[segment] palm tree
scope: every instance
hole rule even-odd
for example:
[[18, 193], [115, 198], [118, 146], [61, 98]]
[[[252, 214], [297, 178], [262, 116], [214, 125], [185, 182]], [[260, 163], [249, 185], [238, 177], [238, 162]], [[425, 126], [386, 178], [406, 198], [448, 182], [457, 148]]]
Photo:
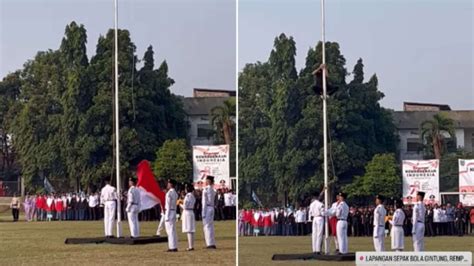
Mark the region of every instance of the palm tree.
[[433, 149], [434, 155], [436, 159], [440, 159], [442, 154], [442, 149], [445, 141], [445, 137], [442, 133], [447, 133], [451, 139], [455, 137], [454, 128], [454, 121], [443, 114], [439, 113], [434, 115], [432, 120], [424, 121], [421, 125], [421, 135], [423, 140], [431, 141], [431, 145]]
[[236, 105], [235, 98], [231, 98], [223, 102], [225, 103], [221, 106], [217, 106], [211, 109], [211, 124], [216, 130], [217, 135], [219, 140], [219, 136], [223, 136], [225, 144], [231, 144], [233, 137], [233, 130], [235, 127], [235, 123], [234, 119], [236, 115]]

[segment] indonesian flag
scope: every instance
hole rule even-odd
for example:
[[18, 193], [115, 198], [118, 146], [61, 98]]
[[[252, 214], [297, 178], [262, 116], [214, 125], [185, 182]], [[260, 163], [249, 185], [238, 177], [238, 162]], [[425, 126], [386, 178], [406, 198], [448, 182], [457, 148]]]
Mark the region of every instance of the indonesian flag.
[[140, 194], [141, 205], [140, 211], [152, 208], [153, 207], [158, 204], [161, 204], [165, 202], [165, 193], [161, 189], [154, 176], [151, 169], [150, 164], [147, 160], [142, 160], [137, 167], [137, 175], [138, 179], [137, 186], [139, 190]]

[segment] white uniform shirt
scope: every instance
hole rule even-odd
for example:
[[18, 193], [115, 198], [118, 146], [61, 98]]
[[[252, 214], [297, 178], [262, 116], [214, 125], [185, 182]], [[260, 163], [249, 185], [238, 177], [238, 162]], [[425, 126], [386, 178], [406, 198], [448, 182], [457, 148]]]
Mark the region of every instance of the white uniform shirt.
[[440, 213], [441, 215], [441, 210], [440, 208], [436, 208], [434, 209], [433, 210], [433, 222], [435, 223], [439, 223], [441, 222], [441, 218]]
[[403, 226], [405, 219], [405, 214], [402, 209], [396, 209], [394, 213], [393, 218], [391, 222], [392, 225], [397, 226]]
[[306, 221], [306, 214], [304, 210], [298, 210], [297, 212], [296, 210], [295, 218], [295, 222], [298, 223], [302, 223]]
[[343, 201], [338, 204], [337, 203], [336, 212], [336, 216], [338, 220], [347, 220], [347, 219], [349, 212], [349, 208], [345, 201]]
[[323, 203], [318, 200], [315, 200], [310, 204], [309, 209], [308, 221], [311, 217], [316, 217], [323, 216], [324, 214], [324, 207]]
[[425, 219], [425, 212], [426, 214], [425, 208], [423, 202], [416, 202], [413, 209], [412, 223], [414, 227], [418, 221], [419, 224], [420, 223], [424, 223]]
[[215, 202], [215, 196], [216, 192], [214, 190], [211, 186], [206, 186], [203, 191], [202, 196], [202, 212], [204, 218], [206, 215], [205, 210], [209, 207], [215, 208], [214, 200]]
[[93, 208], [97, 206], [98, 204], [98, 197], [95, 195], [90, 195], [89, 198], [89, 207]]
[[385, 221], [386, 211], [383, 205], [381, 204], [380, 204], [375, 208], [374, 213], [374, 226], [383, 226], [385, 225]]
[[184, 199], [184, 201], [182, 205], [182, 208], [185, 210], [193, 210], [194, 208], [195, 202], [195, 198], [193, 194], [194, 193], [187, 193]]
[[102, 188], [101, 193], [101, 202], [104, 203], [108, 201], [113, 201], [117, 200], [117, 195], [115, 187], [114, 187], [109, 184], [108, 184]]
[[165, 220], [168, 221], [175, 218], [176, 216], [176, 211], [178, 195], [173, 187], [166, 193], [165, 208]]
[[136, 207], [137, 205], [137, 209], [140, 210], [141, 204], [140, 197], [140, 193], [138, 189], [134, 186], [133, 186], [129, 188], [127, 195], [127, 208], [129, 211], [131, 207], [135, 205]]
[[224, 204], [227, 208], [228, 207], [232, 206], [232, 194], [228, 192], [229, 193], [225, 193], [224, 196]]

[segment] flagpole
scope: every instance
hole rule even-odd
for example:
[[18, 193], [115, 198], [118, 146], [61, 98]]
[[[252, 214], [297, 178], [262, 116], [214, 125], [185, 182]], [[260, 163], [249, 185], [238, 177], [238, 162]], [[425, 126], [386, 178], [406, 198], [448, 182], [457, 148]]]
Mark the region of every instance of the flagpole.
[[116, 163], [116, 170], [117, 192], [118, 197], [117, 206], [117, 237], [121, 237], [122, 233], [121, 222], [121, 195], [120, 164], [120, 157], [119, 134], [119, 98], [118, 75], [118, 0], [114, 0], [114, 6], [115, 10], [114, 15], [115, 20], [114, 21], [114, 30], [115, 34], [114, 39], [115, 45], [114, 43], [115, 63], [115, 124], [115, 133]]
[[[324, 0], [321, 0], [321, 7], [322, 45], [322, 62], [323, 66], [322, 70], [323, 100], [323, 132], [324, 154], [324, 202], [325, 210], [329, 209], [328, 208], [329, 195], [328, 194], [328, 164], [327, 151], [328, 153], [327, 144], [327, 107], [326, 102], [327, 98], [326, 77], [326, 73], [325, 42], [325, 23]], [[328, 218], [329, 217], [325, 216], [325, 253], [329, 255], [329, 233]]]

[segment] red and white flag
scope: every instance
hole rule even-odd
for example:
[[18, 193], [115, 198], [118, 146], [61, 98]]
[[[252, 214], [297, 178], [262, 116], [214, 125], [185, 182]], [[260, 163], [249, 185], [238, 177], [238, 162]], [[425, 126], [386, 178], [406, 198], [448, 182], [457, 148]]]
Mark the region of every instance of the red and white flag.
[[140, 194], [141, 206], [140, 211], [152, 208], [153, 207], [158, 204], [164, 205], [165, 199], [165, 193], [161, 189], [158, 183], [155, 178], [151, 169], [150, 164], [147, 160], [142, 160], [137, 167], [137, 176], [138, 180], [137, 184]]

